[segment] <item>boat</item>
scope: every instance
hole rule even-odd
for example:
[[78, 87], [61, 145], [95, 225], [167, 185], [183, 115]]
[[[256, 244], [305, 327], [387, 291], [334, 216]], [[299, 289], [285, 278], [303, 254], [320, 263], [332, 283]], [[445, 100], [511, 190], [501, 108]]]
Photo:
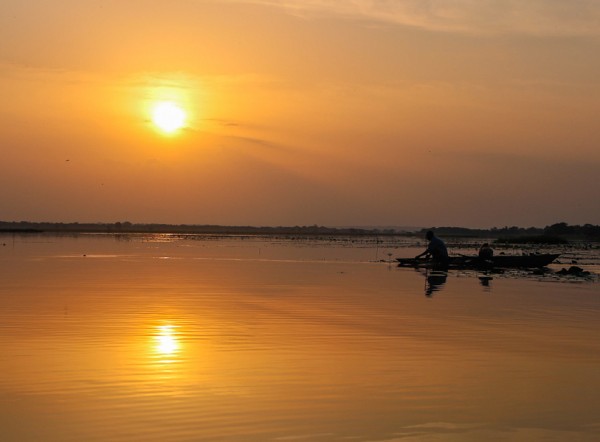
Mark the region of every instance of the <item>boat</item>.
[[[464, 269], [497, 268], [539, 268], [547, 266], [560, 256], [560, 254], [531, 254], [529, 255], [500, 255], [494, 256], [488, 259], [484, 259], [477, 256], [462, 255], [449, 257], [448, 268]], [[425, 268], [433, 267], [432, 260], [424, 260], [412, 258], [397, 258], [399, 266]]]

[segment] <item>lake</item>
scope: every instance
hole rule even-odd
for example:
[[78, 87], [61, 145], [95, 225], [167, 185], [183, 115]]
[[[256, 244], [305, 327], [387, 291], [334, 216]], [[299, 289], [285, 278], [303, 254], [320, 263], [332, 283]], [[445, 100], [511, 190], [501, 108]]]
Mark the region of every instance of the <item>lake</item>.
[[[3, 441], [527, 441], [600, 441], [600, 284], [597, 279], [511, 273], [495, 275], [450, 271], [447, 276], [398, 267], [385, 259], [415, 256], [424, 246], [409, 239], [347, 238], [322, 239], [248, 236], [116, 235], [5, 235], [0, 236], [0, 347], [0, 427]], [[598, 249], [565, 252], [580, 255], [594, 273], [598, 271]]]

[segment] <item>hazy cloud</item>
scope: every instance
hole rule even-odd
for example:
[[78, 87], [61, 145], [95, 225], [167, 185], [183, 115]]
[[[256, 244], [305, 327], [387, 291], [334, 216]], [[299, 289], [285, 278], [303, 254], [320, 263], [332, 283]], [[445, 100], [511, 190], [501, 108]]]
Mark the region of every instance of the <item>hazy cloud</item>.
[[600, 36], [600, 0], [594, 0], [461, 0], [348, 0], [343, 2], [336, 0], [249, 0], [245, 2], [284, 8], [292, 13], [304, 16], [319, 14], [336, 14], [351, 18], [370, 20], [409, 26], [435, 31], [495, 34], [525, 34], [545, 36], [560, 35], [585, 35]]

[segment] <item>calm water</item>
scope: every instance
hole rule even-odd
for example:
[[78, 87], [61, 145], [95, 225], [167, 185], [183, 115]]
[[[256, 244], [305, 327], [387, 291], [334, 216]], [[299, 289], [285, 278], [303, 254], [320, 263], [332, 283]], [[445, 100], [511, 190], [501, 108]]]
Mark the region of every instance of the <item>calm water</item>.
[[250, 238], [144, 236], [123, 238], [95, 235], [68, 237], [0, 236], [0, 348], [0, 438], [4, 441], [439, 441], [565, 441], [595, 441], [600, 439], [600, 284], [596, 281], [494, 275], [492, 281], [478, 278], [483, 275], [450, 272], [447, 278], [373, 261], [392, 256], [414, 256], [418, 250], [405, 243], [401, 248], [361, 240], [315, 241]]

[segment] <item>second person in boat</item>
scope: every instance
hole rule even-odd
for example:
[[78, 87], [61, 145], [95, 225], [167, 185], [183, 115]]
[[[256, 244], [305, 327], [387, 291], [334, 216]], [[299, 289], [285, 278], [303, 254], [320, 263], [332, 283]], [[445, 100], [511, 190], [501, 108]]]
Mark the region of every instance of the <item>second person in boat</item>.
[[486, 260], [490, 260], [492, 259], [494, 254], [494, 250], [490, 247], [488, 243], [484, 243], [479, 250], [478, 255], [480, 259]]

